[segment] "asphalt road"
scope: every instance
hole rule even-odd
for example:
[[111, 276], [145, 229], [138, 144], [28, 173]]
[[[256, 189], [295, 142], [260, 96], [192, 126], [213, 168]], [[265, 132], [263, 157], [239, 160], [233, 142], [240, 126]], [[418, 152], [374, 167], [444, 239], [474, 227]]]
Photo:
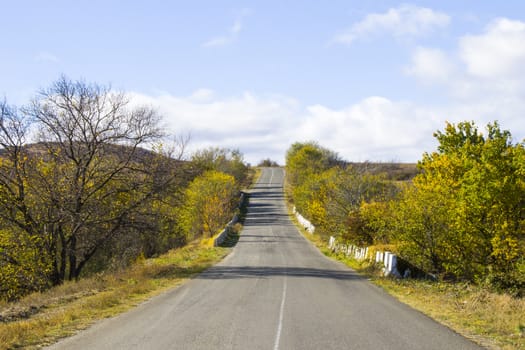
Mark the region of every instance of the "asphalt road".
[[261, 349], [269, 350], [286, 349], [404, 349], [481, 349], [476, 345], [418, 312], [400, 303], [346, 267], [323, 256], [299, 233], [288, 217], [283, 198], [283, 170], [276, 168], [266, 168], [251, 195], [249, 211], [241, 238], [231, 254], [222, 262], [184, 285], [141, 305], [132, 311], [99, 323], [89, 329], [56, 344], [49, 349], [238, 349], [244, 350]]

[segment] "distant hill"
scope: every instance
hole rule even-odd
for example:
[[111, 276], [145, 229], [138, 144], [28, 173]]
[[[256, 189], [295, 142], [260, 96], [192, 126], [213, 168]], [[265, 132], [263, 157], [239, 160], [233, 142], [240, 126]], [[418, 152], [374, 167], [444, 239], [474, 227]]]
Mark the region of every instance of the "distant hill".
[[365, 172], [373, 174], [386, 174], [389, 180], [404, 181], [410, 180], [413, 178], [419, 173], [416, 163], [393, 163], [371, 162], [347, 162], [346, 165], [352, 167], [360, 172]]
[[[41, 158], [47, 159], [49, 148], [55, 149], [60, 147], [59, 143], [53, 142], [39, 142], [35, 143], [29, 143], [23, 146], [23, 149], [30, 155]], [[130, 146], [115, 144], [105, 144], [99, 148], [98, 154], [101, 153], [108, 156], [115, 156], [119, 158], [124, 158], [128, 156], [131, 150]], [[158, 154], [145, 148], [137, 147], [133, 152], [133, 156], [132, 161], [138, 162], [150, 159], [159, 155]], [[173, 163], [178, 164], [182, 164], [187, 162], [180, 160], [172, 159]], [[75, 147], [82, 148], [86, 145], [79, 142], [75, 144]], [[4, 148], [0, 148], [0, 156], [4, 155], [6, 151]]]

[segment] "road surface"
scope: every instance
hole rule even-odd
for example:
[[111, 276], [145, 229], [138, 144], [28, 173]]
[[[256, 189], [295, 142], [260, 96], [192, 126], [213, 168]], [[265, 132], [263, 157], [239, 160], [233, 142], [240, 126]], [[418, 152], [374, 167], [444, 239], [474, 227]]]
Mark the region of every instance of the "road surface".
[[155, 298], [131, 311], [114, 318], [100, 322], [89, 329], [56, 344], [49, 349], [240, 349], [244, 350], [313, 349], [415, 349], [480, 349], [477, 345], [397, 301], [342, 264], [327, 259], [302, 237], [288, 217], [283, 197], [283, 169], [266, 167], [253, 190], [243, 232], [237, 245], [226, 259], [181, 287]]

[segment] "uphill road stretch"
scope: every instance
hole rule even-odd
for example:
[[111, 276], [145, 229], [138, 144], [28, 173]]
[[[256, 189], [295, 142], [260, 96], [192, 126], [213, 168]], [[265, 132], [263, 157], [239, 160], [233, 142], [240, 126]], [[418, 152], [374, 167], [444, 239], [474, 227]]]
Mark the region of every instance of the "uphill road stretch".
[[427, 317], [397, 301], [344, 265], [326, 258], [301, 235], [288, 217], [283, 195], [284, 170], [277, 168], [264, 168], [258, 182], [251, 192], [249, 208], [240, 239], [230, 255], [220, 263], [199, 275], [184, 285], [151, 300], [120, 316], [100, 322], [88, 329], [49, 347], [49, 349], [215, 349], [265, 350], [352, 349], [407, 349], [482, 349], [473, 343]]

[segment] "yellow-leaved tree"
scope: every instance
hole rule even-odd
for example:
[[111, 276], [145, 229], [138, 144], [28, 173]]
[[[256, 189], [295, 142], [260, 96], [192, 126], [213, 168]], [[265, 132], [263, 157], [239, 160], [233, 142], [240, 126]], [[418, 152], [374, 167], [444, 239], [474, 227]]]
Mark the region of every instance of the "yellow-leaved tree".
[[202, 237], [210, 237], [217, 233], [231, 219], [238, 201], [239, 187], [233, 176], [217, 171], [207, 171], [193, 180], [189, 185], [185, 193], [185, 198], [183, 207], [181, 213], [181, 225], [189, 238]]
[[394, 203], [390, 218], [391, 237], [401, 245], [403, 254], [411, 261], [426, 269], [443, 276], [480, 282], [487, 281], [498, 287], [525, 291], [525, 266], [523, 257], [525, 252], [525, 192], [523, 168], [524, 143], [513, 144], [510, 131], [501, 130], [497, 122], [488, 125], [485, 133], [480, 132], [472, 121], [455, 124], [448, 124], [443, 132], [439, 131], [434, 134], [440, 144], [435, 152], [425, 154], [419, 165], [422, 171], [414, 180], [414, 187], [405, 191], [400, 200]]

